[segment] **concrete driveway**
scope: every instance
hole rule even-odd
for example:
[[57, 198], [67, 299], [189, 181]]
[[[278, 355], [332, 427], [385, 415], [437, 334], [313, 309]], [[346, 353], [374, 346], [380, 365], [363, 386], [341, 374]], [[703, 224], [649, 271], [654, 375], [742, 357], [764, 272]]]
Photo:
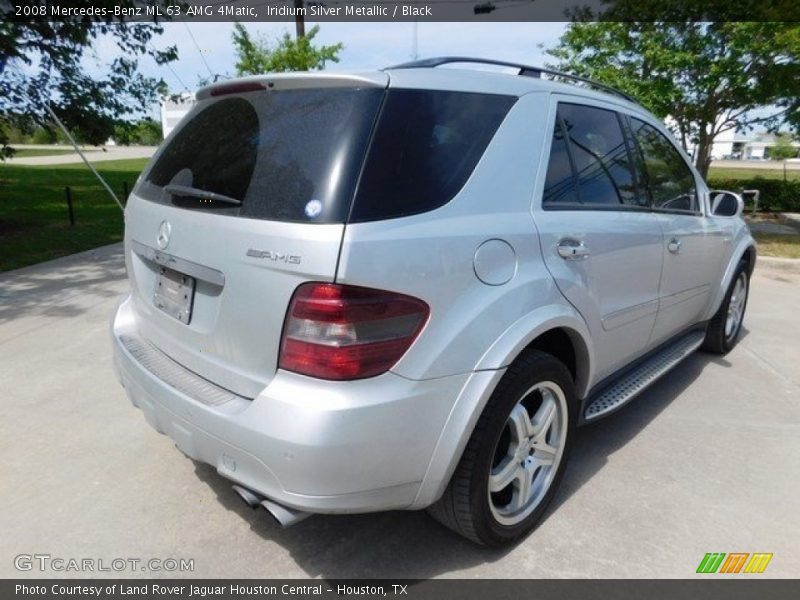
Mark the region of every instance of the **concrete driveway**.
[[[770, 552], [775, 554], [763, 577], [799, 577], [800, 565], [800, 275], [757, 268], [742, 343], [725, 359], [696, 354], [617, 415], [580, 431], [565, 482], [548, 517], [533, 535], [511, 549], [496, 551], [476, 547], [437, 525], [423, 513], [400, 512], [355, 516], [316, 516], [284, 531], [263, 512], [247, 508], [215, 470], [184, 457], [167, 438], [156, 434], [126, 399], [111, 370], [107, 321], [127, 286], [120, 246], [109, 247], [0, 275], [0, 454], [0, 577], [42, 576], [38, 571], [19, 573], [12, 563], [17, 554], [42, 553], [69, 558], [192, 558], [197, 577], [691, 577], [706, 552]], [[159, 573], [122, 571], [111, 576], [151, 576]]]

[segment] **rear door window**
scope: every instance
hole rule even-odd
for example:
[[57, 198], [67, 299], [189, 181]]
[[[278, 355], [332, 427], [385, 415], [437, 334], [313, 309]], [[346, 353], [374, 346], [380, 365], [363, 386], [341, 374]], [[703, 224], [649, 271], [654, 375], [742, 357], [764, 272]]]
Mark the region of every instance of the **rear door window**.
[[617, 112], [589, 106], [566, 103], [559, 104], [558, 116], [565, 131], [576, 175], [580, 203], [589, 207], [641, 206], [643, 202], [637, 191], [635, 178], [630, 156]]
[[561, 205], [575, 205], [579, 203], [575, 176], [561, 119], [557, 117], [552, 140], [550, 154], [543, 195], [543, 202], [544, 206]]
[[632, 117], [630, 121], [634, 137], [643, 155], [645, 178], [652, 201], [653, 208], [663, 210], [694, 213], [698, 211], [696, 184], [693, 173], [673, 144], [662, 133], [652, 126]]
[[[232, 216], [292, 222], [341, 223], [346, 220], [372, 128], [384, 93], [384, 89], [325, 88], [251, 92], [199, 102], [157, 156], [136, 191], [139, 196], [152, 201]], [[188, 187], [242, 201], [240, 206], [173, 194], [164, 189], [168, 185]]]
[[406, 216], [433, 210], [450, 201], [463, 187], [516, 98], [503, 95], [442, 91], [389, 89], [375, 132], [351, 214], [350, 221], [359, 222]]

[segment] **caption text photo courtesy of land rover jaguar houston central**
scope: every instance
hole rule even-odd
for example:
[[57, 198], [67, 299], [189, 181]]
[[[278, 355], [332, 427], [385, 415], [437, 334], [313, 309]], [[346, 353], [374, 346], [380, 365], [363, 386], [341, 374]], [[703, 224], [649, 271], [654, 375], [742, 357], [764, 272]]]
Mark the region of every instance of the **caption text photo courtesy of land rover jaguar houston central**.
[[155, 429], [169, 436], [188, 457], [214, 466], [251, 506], [263, 506], [284, 526], [315, 513], [347, 513], [426, 508], [436, 519], [474, 542], [496, 546], [522, 537], [539, 522], [562, 479], [577, 427], [615, 412], [698, 348], [723, 355], [737, 344], [757, 250], [742, 217], [742, 199], [729, 192], [710, 190], [661, 122], [624, 94], [593, 82], [524, 65], [505, 64], [501, 73], [460, 64], [496, 62], [455, 57], [423, 60], [369, 73], [302, 73], [259, 76], [216, 83], [197, 91], [196, 104], [156, 152], [137, 183], [126, 207], [125, 258], [131, 289], [111, 322], [115, 370], [129, 397]]

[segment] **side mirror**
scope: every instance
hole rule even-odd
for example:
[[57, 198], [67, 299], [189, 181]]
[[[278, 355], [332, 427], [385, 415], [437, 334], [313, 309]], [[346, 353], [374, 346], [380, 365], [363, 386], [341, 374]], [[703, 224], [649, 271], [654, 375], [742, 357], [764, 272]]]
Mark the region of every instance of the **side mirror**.
[[725, 217], [733, 217], [740, 216], [744, 209], [744, 203], [742, 197], [738, 194], [728, 191], [712, 191], [711, 194], [712, 203], [711, 208], [711, 213], [716, 216]]

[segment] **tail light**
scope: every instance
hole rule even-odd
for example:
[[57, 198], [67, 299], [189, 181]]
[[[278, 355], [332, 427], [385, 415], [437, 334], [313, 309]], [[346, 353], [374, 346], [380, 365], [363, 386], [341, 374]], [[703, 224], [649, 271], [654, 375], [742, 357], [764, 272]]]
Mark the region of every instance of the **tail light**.
[[404, 354], [420, 332], [430, 314], [428, 305], [418, 299], [401, 294], [359, 287], [324, 283], [309, 283], [298, 286], [290, 305], [285, 322], [279, 361], [280, 368], [323, 379], [346, 380], [370, 377], [388, 371]]

